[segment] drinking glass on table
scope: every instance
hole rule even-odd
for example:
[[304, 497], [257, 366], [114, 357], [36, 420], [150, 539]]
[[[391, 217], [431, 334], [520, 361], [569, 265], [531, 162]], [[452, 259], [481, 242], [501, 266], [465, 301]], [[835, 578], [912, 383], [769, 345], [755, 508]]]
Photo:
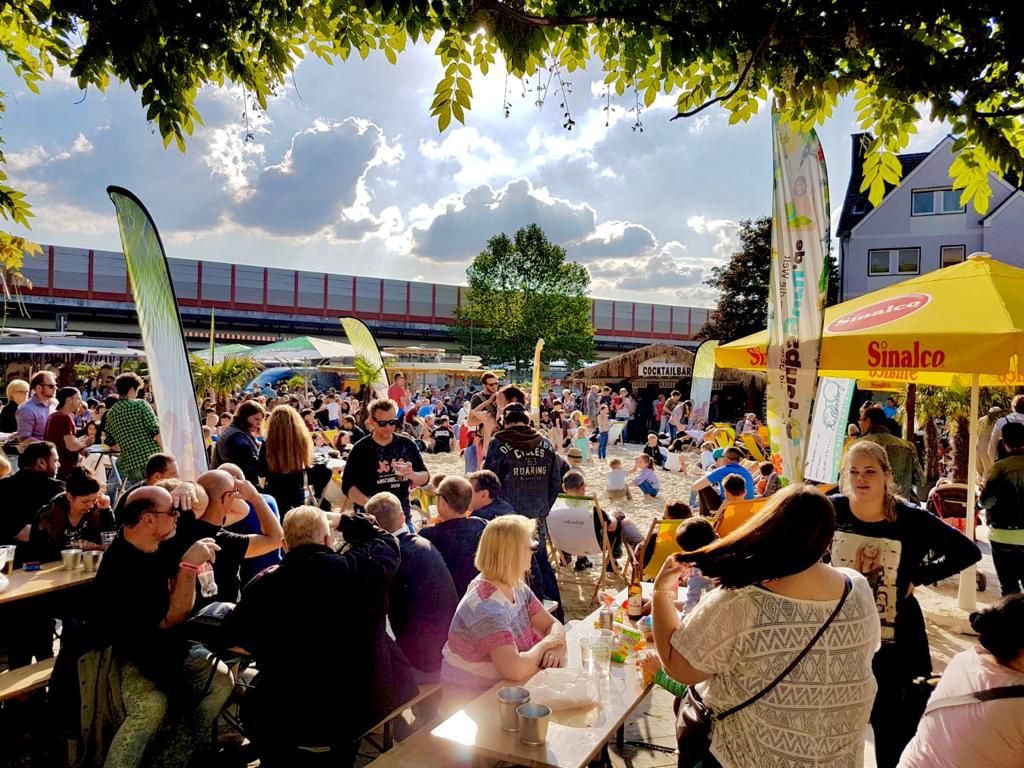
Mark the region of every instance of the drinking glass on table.
[[16, 550], [16, 545], [5, 545], [0, 547], [0, 572], [9, 577], [13, 575], [15, 562]]
[[610, 677], [610, 670], [613, 633], [609, 630], [598, 630], [597, 635], [592, 638], [591, 648], [593, 669], [600, 677]]
[[104, 547], [105, 548], [109, 547], [113, 542], [116, 537], [116, 531], [102, 531], [101, 534], [101, 541]]

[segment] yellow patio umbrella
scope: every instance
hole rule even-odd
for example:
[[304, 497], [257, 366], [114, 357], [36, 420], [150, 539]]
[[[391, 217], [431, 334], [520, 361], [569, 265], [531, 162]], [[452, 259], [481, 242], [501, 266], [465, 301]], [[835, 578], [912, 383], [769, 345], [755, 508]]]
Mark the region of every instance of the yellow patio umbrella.
[[[1024, 375], [1018, 368], [1018, 361], [1024, 358], [1024, 270], [994, 260], [987, 254], [973, 254], [965, 262], [901, 282], [826, 309], [818, 375], [881, 381], [945, 386], [957, 379], [966, 385], [976, 373], [982, 386], [1024, 386]], [[765, 371], [766, 330], [719, 346], [714, 354], [718, 367]]]
[[[975, 253], [962, 263], [901, 282], [826, 309], [818, 375], [905, 384], [946, 385], [958, 383], [972, 386], [970, 425], [968, 508], [974, 508], [979, 385], [1004, 387], [1024, 384], [1019, 362], [1024, 358], [1024, 270], [996, 261], [989, 254]], [[715, 355], [717, 366], [765, 371], [766, 330], [717, 347]], [[973, 567], [961, 575], [960, 606], [971, 611], [975, 603]], [[967, 534], [973, 537], [974, 515], [967, 515]]]

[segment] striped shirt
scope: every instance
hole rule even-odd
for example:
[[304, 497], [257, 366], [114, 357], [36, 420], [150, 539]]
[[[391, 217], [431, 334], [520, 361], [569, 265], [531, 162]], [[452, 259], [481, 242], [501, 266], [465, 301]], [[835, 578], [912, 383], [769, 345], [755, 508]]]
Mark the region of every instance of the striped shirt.
[[441, 676], [444, 682], [467, 686], [488, 687], [503, 678], [489, 656], [492, 651], [502, 646], [511, 645], [521, 652], [531, 649], [541, 638], [531, 624], [531, 618], [544, 608], [528, 586], [521, 582], [513, 588], [514, 602], [509, 600], [496, 585], [480, 576], [472, 581], [457, 608], [450, 627], [447, 641], [442, 651], [443, 658]]

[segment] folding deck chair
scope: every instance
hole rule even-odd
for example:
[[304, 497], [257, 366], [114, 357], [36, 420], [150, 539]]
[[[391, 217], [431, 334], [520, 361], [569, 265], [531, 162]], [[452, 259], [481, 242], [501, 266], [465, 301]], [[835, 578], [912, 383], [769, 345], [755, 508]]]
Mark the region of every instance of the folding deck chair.
[[759, 512], [769, 500], [765, 498], [759, 498], [730, 503], [717, 518], [714, 523], [715, 530], [720, 539], [738, 528]]
[[647, 581], [654, 581], [666, 559], [673, 554], [681, 551], [675, 539], [675, 532], [682, 520], [674, 519], [656, 519], [652, 522], [646, 537], [637, 550], [636, 555], [636, 567], [641, 568], [641, 579]]
[[[590, 601], [594, 602], [607, 577], [607, 566], [611, 565], [614, 575], [625, 581], [625, 577], [613, 555], [604, 516], [596, 499], [592, 497], [579, 497], [560, 494], [552, 508], [547, 519], [548, 538], [554, 553], [554, 562], [562, 579], [581, 586], [590, 583], [569, 575], [568, 565], [562, 553], [574, 556], [601, 556], [599, 578]], [[599, 541], [595, 529], [595, 513], [600, 522], [601, 536]]]

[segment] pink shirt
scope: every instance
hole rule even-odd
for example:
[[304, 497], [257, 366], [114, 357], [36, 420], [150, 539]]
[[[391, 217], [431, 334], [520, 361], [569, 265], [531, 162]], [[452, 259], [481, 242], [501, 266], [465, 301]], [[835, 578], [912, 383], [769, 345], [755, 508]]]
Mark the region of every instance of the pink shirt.
[[407, 408], [409, 403], [409, 397], [406, 391], [402, 385], [395, 383], [390, 386], [388, 390], [388, 397], [397, 404], [399, 408]]
[[[905, 749], [898, 768], [1007, 768], [1024, 765], [1024, 699], [1016, 698], [974, 703], [940, 709], [922, 718], [915, 736]], [[991, 688], [1024, 684], [1024, 674], [1000, 664], [981, 647], [961, 652], [952, 658], [931, 699], [963, 695]]]

